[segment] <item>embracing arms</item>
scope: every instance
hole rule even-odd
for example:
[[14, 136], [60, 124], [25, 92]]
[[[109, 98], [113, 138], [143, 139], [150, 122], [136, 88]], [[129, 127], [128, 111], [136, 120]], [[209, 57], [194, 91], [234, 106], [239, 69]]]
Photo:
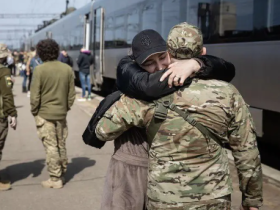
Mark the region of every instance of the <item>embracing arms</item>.
[[[170, 83], [173, 83], [174, 73], [172, 69], [168, 70], [159, 71], [152, 74], [145, 71], [140, 67], [128, 56], [127, 56], [121, 60], [117, 68], [117, 85], [118, 89], [127, 95], [135, 98], [148, 101], [157, 99], [172, 93], [176, 91], [179, 87], [170, 87]], [[230, 63], [223, 60], [223, 59], [208, 55], [206, 55], [197, 57], [202, 62], [201, 70], [194, 59], [178, 61], [182, 64], [173, 67], [179, 69], [179, 71], [184, 72], [189, 76], [193, 73], [197, 71], [196, 77], [203, 79], [216, 79], [223, 80], [228, 82], [232, 80], [235, 74], [235, 69], [234, 65]], [[187, 78], [184, 82], [183, 86], [188, 86], [192, 82], [191, 78]], [[163, 75], [168, 76], [170, 73], [169, 79], [165, 79], [161, 83], [160, 80]], [[184, 67], [182, 70], [182, 66]]]

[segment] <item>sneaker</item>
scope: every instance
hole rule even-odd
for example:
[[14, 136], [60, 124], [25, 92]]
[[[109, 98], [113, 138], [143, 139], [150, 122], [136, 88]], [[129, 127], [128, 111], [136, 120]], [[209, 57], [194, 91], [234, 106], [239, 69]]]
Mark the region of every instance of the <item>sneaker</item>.
[[50, 188], [59, 189], [63, 187], [63, 183], [61, 179], [60, 179], [56, 181], [49, 179], [45, 181], [41, 181], [43, 182], [41, 183], [44, 188]]
[[86, 101], [86, 98], [84, 97], [76, 99], [81, 102], [84, 101]]
[[6, 191], [11, 189], [11, 182], [7, 180], [0, 180], [0, 191]]
[[88, 96], [87, 101], [91, 101], [92, 100], [91, 96]]
[[30, 91], [28, 91], [27, 96], [28, 97], [30, 97]]

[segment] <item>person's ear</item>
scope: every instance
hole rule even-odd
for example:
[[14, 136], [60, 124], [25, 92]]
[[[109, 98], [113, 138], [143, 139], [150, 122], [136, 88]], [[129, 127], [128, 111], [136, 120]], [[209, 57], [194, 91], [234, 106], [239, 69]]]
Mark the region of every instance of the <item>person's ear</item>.
[[204, 46], [202, 50], [202, 55], [206, 55], [206, 48]]

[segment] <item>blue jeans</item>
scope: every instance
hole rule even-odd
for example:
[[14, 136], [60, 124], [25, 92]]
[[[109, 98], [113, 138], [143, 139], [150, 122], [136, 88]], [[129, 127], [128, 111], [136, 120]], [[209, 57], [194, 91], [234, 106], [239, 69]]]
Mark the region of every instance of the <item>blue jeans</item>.
[[86, 90], [86, 84], [87, 86], [88, 92], [88, 96], [92, 95], [91, 94], [92, 85], [91, 87], [91, 85], [90, 74], [86, 74], [82, 72], [79, 72], [79, 76], [82, 88], [82, 97], [85, 97], [86, 93], [85, 94]]
[[22, 87], [26, 87], [27, 80], [28, 76], [26, 75], [26, 71], [23, 71], [23, 80]]

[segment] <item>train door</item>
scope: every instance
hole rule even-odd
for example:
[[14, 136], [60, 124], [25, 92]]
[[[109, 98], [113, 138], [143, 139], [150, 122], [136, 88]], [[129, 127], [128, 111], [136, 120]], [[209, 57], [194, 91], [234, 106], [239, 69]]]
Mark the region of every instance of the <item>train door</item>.
[[90, 47], [91, 28], [91, 24], [89, 16], [89, 14], [86, 14], [84, 17], [84, 39], [83, 39], [84, 41], [83, 46], [84, 46], [86, 50], [91, 50], [89, 49]]
[[93, 39], [93, 45], [94, 61], [93, 74], [91, 75], [92, 81], [95, 87], [95, 89], [99, 89], [103, 82], [103, 78], [104, 64], [103, 65], [104, 59], [104, 9], [102, 8], [98, 8], [93, 11]]

